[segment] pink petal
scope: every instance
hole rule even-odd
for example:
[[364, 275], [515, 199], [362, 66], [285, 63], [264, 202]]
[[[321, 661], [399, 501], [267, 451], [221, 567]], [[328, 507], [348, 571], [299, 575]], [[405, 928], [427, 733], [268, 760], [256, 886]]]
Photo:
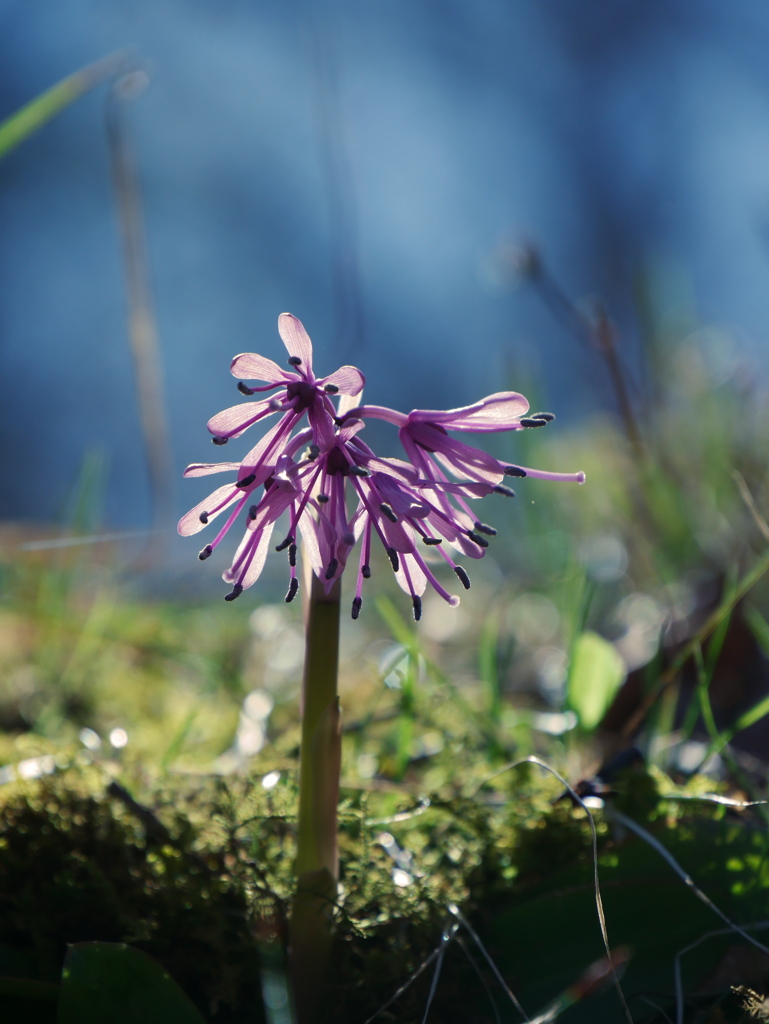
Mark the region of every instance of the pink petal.
[[408, 415], [409, 423], [435, 423], [449, 430], [463, 430], [479, 432], [490, 432], [508, 429], [516, 425], [518, 420], [529, 410], [529, 403], [521, 394], [514, 392], [499, 392], [491, 395], [472, 405], [447, 411], [415, 410]]
[[412, 554], [406, 552], [399, 557], [399, 568], [395, 575], [399, 585], [407, 594], [421, 596], [426, 588], [427, 578]]
[[290, 356], [299, 358], [301, 362], [302, 375], [312, 375], [312, 346], [311, 341], [301, 321], [289, 313], [282, 313], [278, 319], [278, 330], [281, 338]]
[[494, 485], [499, 484], [503, 477], [504, 466], [486, 452], [458, 441], [431, 424], [417, 422], [411, 423], [401, 432], [429, 451], [433, 452], [457, 475]]
[[[179, 521], [177, 529], [180, 536], [191, 536], [199, 532], [222, 511], [244, 493], [230, 483], [219, 488], [193, 508]], [[200, 514], [204, 512], [208, 512], [208, 518], [206, 523], [200, 521]]]
[[231, 362], [231, 374], [237, 378], [249, 380], [260, 380], [280, 384], [296, 379], [296, 374], [285, 371], [272, 360], [254, 353], [243, 353], [236, 356]]
[[332, 374], [316, 382], [321, 386], [330, 384], [336, 387], [341, 394], [353, 397], [360, 395], [365, 384], [365, 378], [361, 371], [355, 367], [350, 365], [346, 365], [341, 367]]
[[265, 399], [228, 408], [212, 417], [208, 422], [207, 427], [209, 432], [217, 436], [233, 438], [239, 436], [249, 427], [259, 420], [272, 413], [271, 403], [272, 399]]
[[[269, 549], [269, 544], [275, 523], [270, 523], [262, 530], [257, 539], [252, 532], [248, 531], [237, 551], [231, 567], [222, 574], [222, 578], [227, 582], [233, 584], [239, 580], [244, 590], [252, 586], [258, 579], [263, 569]], [[249, 545], [253, 545], [253, 551], [246, 554], [246, 549]], [[246, 563], [247, 567], [241, 580], [240, 576]]]
[[210, 475], [219, 472], [239, 470], [241, 464], [237, 462], [222, 462], [224, 463], [204, 464], [191, 464], [184, 471], [183, 476], [186, 478], [200, 477]]

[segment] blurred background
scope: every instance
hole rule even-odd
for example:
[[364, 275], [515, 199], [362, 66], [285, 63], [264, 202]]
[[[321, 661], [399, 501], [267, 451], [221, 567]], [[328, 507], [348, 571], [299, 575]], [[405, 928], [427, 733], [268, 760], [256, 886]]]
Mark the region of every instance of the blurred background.
[[[662, 322], [676, 320], [681, 343], [705, 321], [697, 346], [715, 381], [765, 374], [769, 265], [769, 8], [760, 0], [615, 0], [487, 0], [471, 3], [266, 0], [146, 0], [106, 4], [93, 0], [0, 3], [0, 120], [58, 80], [109, 53], [124, 51], [147, 75], [148, 87], [124, 108], [126, 133], [141, 182], [170, 437], [174, 519], [204, 494], [180, 478], [186, 463], [214, 457], [204, 425], [209, 415], [239, 400], [227, 366], [244, 349], [283, 359], [275, 321], [283, 309], [299, 315], [312, 335], [322, 372], [351, 361], [367, 374], [367, 400], [406, 408], [461, 406], [503, 386], [517, 388], [559, 415], [559, 434], [617, 401], [604, 365], [520, 278], [519, 246], [534, 243], [565, 294], [580, 304], [599, 294], [619, 332], [618, 344], [633, 402], [644, 404], [644, 309]], [[107, 84], [80, 99], [0, 162], [0, 518], [59, 522], [86, 456], [98, 453], [105, 467], [104, 524], [142, 529], [151, 522], [151, 501], [127, 326], [127, 301], [105, 119]]]

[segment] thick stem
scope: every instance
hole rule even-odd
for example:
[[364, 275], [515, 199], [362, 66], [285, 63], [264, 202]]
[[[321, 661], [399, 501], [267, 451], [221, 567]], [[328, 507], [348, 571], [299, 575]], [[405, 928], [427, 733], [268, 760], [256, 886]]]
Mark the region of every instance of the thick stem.
[[327, 596], [321, 582], [313, 575], [307, 611], [305, 661], [303, 687], [297, 851], [295, 866], [297, 889], [292, 906], [290, 934], [290, 954], [295, 1004], [299, 1024], [314, 1024], [326, 981], [331, 947], [330, 913], [337, 894], [338, 863], [337, 850], [337, 809], [341, 760], [341, 732], [337, 689], [341, 580], [337, 581]]

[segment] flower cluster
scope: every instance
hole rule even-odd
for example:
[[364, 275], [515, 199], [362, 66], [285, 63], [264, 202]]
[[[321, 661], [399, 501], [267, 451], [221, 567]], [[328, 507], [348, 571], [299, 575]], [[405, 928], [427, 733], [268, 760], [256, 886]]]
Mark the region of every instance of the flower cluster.
[[[372, 538], [380, 539], [402, 589], [411, 596], [416, 620], [421, 617], [421, 598], [428, 584], [453, 607], [460, 599], [446, 590], [433, 571], [436, 553], [449, 565], [464, 588], [470, 589], [469, 575], [454, 557], [481, 558], [496, 531], [476, 518], [469, 502], [492, 493], [514, 496], [503, 482], [506, 477], [529, 477], [583, 483], [584, 473], [551, 473], [501, 462], [482, 450], [456, 440], [448, 431], [484, 433], [542, 427], [554, 418], [550, 413], [530, 414], [526, 398], [515, 392], [499, 392], [467, 407], [446, 411], [414, 410], [407, 415], [385, 407], [360, 404], [365, 378], [357, 368], [345, 365], [327, 377], [315, 378], [312, 367], [312, 344], [300, 320], [286, 312], [279, 317], [278, 329], [289, 355], [287, 371], [261, 355], [247, 353], [236, 356], [230, 367], [242, 394], [264, 396], [216, 414], [207, 424], [214, 444], [223, 445], [266, 417], [278, 415], [278, 420], [241, 461], [190, 465], [184, 476], [197, 477], [222, 472], [234, 473], [234, 480], [218, 488], [180, 520], [177, 531], [185, 537], [198, 532], [225, 512], [227, 517], [213, 540], [200, 551], [199, 559], [208, 559], [236, 520], [245, 515], [245, 533], [231, 565], [222, 576], [232, 587], [225, 599], [231, 601], [256, 582], [264, 565], [276, 522], [284, 513], [289, 521], [286, 534], [274, 548], [287, 552], [290, 574], [287, 603], [298, 594], [297, 540], [301, 536], [305, 558], [328, 591], [342, 575], [353, 547], [361, 543], [351, 617], [359, 616], [364, 581], [370, 577]], [[382, 419], [396, 426], [407, 460], [378, 457], [360, 437], [368, 418]], [[265, 382], [252, 388], [244, 380]]]

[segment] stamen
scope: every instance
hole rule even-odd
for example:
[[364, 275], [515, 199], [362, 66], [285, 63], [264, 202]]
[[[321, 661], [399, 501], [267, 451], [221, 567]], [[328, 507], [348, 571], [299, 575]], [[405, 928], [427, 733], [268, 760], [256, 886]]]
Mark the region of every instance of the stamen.
[[307, 457], [308, 461], [315, 461], [318, 457], [320, 453], [319, 445], [313, 443], [309, 445], [307, 452]]
[[321, 493], [317, 495], [317, 499], [319, 503], [327, 503], [329, 500], [329, 496]]
[[253, 484], [256, 478], [256, 473], [252, 473], [247, 476], [241, 480], [237, 481], [235, 486], [242, 489], [248, 487]]
[[421, 619], [422, 611], [422, 602], [421, 597], [414, 595], [412, 601], [413, 599], [413, 612], [415, 621], [419, 621]]
[[391, 563], [392, 567], [395, 572], [398, 572], [399, 568], [399, 560], [397, 551], [392, 547], [388, 547], [386, 551]]
[[291, 603], [295, 598], [299, 588], [299, 582], [297, 577], [291, 577], [289, 588], [285, 598], [285, 603]]
[[470, 579], [466, 571], [462, 566], [457, 565], [453, 566], [453, 570], [466, 590], [469, 590], [471, 586]]
[[507, 497], [514, 498], [516, 493], [510, 488], [503, 485], [498, 485], [493, 488], [493, 492]]
[[335, 576], [338, 566], [338, 561], [336, 558], [332, 558], [327, 568], [325, 575], [325, 580], [331, 580]]
[[257, 505], [251, 505], [249, 509], [248, 516], [249, 520], [255, 520], [257, 515]]
[[237, 385], [237, 389], [241, 392], [240, 393], [246, 396], [250, 396], [255, 393], [255, 389], [249, 388], [243, 381], [239, 381]]
[[392, 507], [386, 503], [380, 503], [380, 511], [393, 523], [398, 523], [398, 518], [393, 511]]
[[300, 366], [302, 362], [301, 358], [297, 356], [291, 356], [288, 360], [288, 365], [295, 366]]
[[539, 412], [531, 414], [531, 418], [536, 419], [543, 420], [548, 423], [555, 420], [555, 414], [548, 412]]
[[368, 470], [363, 467], [355, 465], [351, 465], [349, 468], [349, 475], [352, 475], [360, 477], [367, 477], [370, 475]]
[[474, 528], [481, 533], [485, 534], [489, 536], [497, 536], [497, 530], [492, 527], [477, 521], [474, 524]]
[[516, 466], [511, 465], [504, 468], [505, 475], [515, 477], [524, 478], [527, 476], [527, 472], [523, 468]]
[[426, 536], [423, 536], [422, 539], [423, 543], [430, 546], [438, 545], [442, 544], [443, 538], [439, 538]]
[[269, 407], [270, 411], [275, 412], [280, 411], [283, 407], [281, 401], [276, 397], [270, 398]]
[[353, 620], [357, 620], [359, 616], [362, 603], [362, 597], [354, 597], [352, 604], [351, 616]]
[[478, 545], [483, 548], [488, 548], [489, 545], [487, 540], [478, 534], [471, 530], [467, 531], [467, 535], [472, 541]]
[[342, 535], [342, 541], [345, 545], [350, 547], [354, 546], [355, 542], [355, 537], [353, 533], [349, 532]]
[[209, 513], [206, 511], [202, 511], [199, 516], [200, 523], [207, 524], [209, 520]]
[[361, 568], [361, 574], [364, 579], [369, 579], [371, 576], [371, 569], [368, 564], [364, 564]]
[[206, 545], [199, 553], [198, 558], [202, 561], [206, 560], [212, 553], [213, 549], [211, 545]]
[[339, 388], [335, 385], [329, 383], [324, 386], [324, 391], [329, 394], [334, 395], [339, 392]]
[[520, 425], [526, 428], [531, 428], [542, 427], [546, 425], [548, 421], [544, 419], [532, 417], [526, 417], [528, 418], [523, 418], [519, 421]]
[[290, 567], [294, 568], [296, 565], [297, 548], [296, 544], [290, 544], [288, 551], [288, 559]]
[[295, 542], [295, 537], [290, 533], [280, 544], [276, 546], [275, 550], [279, 552], [283, 551]]
[[225, 437], [216, 437], [216, 436], [211, 439], [213, 444], [217, 446], [222, 446], [228, 443], [229, 438]]
[[225, 601], [231, 602], [237, 598], [243, 591], [243, 586], [237, 582], [233, 587], [233, 590], [229, 594], [225, 595]]

